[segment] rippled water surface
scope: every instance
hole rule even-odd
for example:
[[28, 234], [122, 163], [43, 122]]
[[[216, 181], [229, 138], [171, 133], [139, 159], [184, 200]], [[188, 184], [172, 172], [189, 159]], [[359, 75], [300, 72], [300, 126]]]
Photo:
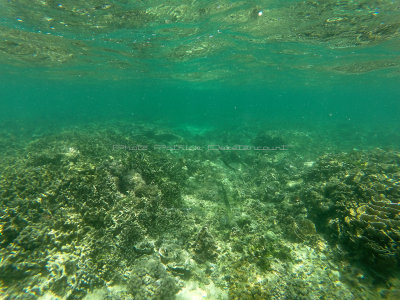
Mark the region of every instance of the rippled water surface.
[[46, 73], [50, 76], [63, 78], [86, 76], [93, 78], [107, 80], [152, 78], [166, 80], [174, 79], [192, 82], [221, 81], [233, 84], [282, 84], [282, 80], [293, 86], [298, 79], [303, 84], [319, 85], [319, 81], [345, 80], [354, 76], [370, 73], [378, 74], [388, 80], [393, 80], [399, 76], [399, 28], [400, 10], [398, 1], [337, 1], [333, 0], [319, 1], [82, 1], [10, 1], [2, 0], [0, 4], [1, 14], [1, 63], [18, 68], [27, 68]]

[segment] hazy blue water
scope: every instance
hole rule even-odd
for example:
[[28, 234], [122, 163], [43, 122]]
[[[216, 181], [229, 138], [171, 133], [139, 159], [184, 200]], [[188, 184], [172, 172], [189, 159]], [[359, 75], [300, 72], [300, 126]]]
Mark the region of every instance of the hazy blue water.
[[346, 82], [330, 87], [308, 87], [301, 86], [289, 89], [269, 87], [239, 86], [232, 86], [204, 83], [190, 83], [180, 82], [173, 84], [154, 82], [143, 85], [132, 82], [97, 82], [84, 83], [67, 81], [50, 81], [20, 76], [3, 76], [0, 86], [1, 108], [1, 119], [26, 122], [32, 126], [72, 125], [76, 123], [95, 121], [128, 120], [133, 122], [138, 121], [159, 121], [166, 124], [193, 124], [198, 126], [219, 125], [253, 125], [263, 122], [274, 122], [279, 128], [279, 121], [283, 128], [300, 126], [314, 128], [321, 125], [335, 125], [368, 127], [379, 131], [385, 128], [398, 130], [400, 117], [399, 90], [395, 84], [383, 81], [373, 86], [366, 86], [361, 82], [362, 88], [353, 85], [359, 82]]
[[168, 124], [195, 124], [199, 126], [247, 125], [262, 122], [273, 122], [276, 127], [313, 128], [320, 126], [368, 128], [379, 133], [386, 130], [397, 132], [400, 122], [399, 85], [399, 29], [395, 21], [400, 9], [391, 1], [364, 3], [346, 3], [329, 1], [315, 5], [310, 2], [292, 1], [261, 1], [257, 3], [230, 1], [213, 4], [202, 1], [186, 3], [146, 1], [141, 3], [90, 1], [86, 3], [20, 2], [0, 1], [3, 44], [0, 48], [0, 121], [28, 122], [24, 126], [52, 127], [106, 120], [156, 121]]

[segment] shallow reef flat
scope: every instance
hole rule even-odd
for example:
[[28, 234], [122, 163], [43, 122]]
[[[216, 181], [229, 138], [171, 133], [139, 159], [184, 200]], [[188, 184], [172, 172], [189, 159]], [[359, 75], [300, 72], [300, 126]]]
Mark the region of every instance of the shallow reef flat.
[[[17, 136], [14, 132], [0, 133], [0, 144], [6, 149], [0, 161], [0, 288], [4, 299], [327, 299], [397, 299], [400, 292], [399, 270], [400, 216], [400, 153], [394, 149], [334, 149], [336, 138], [311, 131], [256, 128], [200, 129], [192, 127], [169, 128], [156, 124], [115, 122], [65, 128], [38, 134]], [[248, 146], [248, 150], [233, 150], [236, 141]], [[277, 150], [260, 151], [263, 145]], [[287, 146], [288, 150], [276, 149], [283, 144]]]

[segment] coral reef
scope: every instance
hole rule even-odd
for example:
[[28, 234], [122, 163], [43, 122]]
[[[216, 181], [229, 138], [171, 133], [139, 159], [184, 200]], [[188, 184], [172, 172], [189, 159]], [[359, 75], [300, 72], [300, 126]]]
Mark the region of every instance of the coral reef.
[[[236, 136], [215, 131], [206, 136], [192, 135], [155, 126], [117, 123], [63, 131], [41, 135], [13, 145], [19, 152], [8, 152], [0, 161], [0, 256], [0, 288], [6, 299], [22, 296], [26, 299], [51, 297], [57, 299], [187, 299], [193, 297], [207, 297], [211, 299], [259, 299], [356, 298], [379, 299], [380, 295], [396, 295], [396, 282], [388, 272], [383, 274], [383, 268], [395, 272], [398, 265], [399, 219], [399, 155], [395, 152], [378, 150], [325, 155], [317, 159], [310, 156], [309, 149], [303, 146], [310, 143], [307, 135], [300, 132], [278, 134], [261, 130], [238, 131], [238, 137], [247, 138], [246, 142], [256, 139], [260, 131], [262, 139], [275, 136], [282, 140], [290, 140], [295, 152], [284, 151], [273, 154], [246, 151], [236, 154], [220, 151], [142, 151], [121, 147], [114, 149], [113, 145], [124, 145], [168, 143], [212, 143], [224, 136], [224, 143], [232, 143]], [[392, 283], [378, 292], [373, 284], [374, 277], [366, 272], [362, 262], [367, 263], [377, 273]]]
[[400, 236], [400, 217], [399, 154], [391, 151], [377, 150], [366, 152], [357, 151], [347, 154], [337, 154], [325, 155], [318, 160], [313, 168], [306, 173], [305, 178], [307, 183], [300, 193], [301, 197], [305, 202], [311, 218], [315, 221], [319, 229], [329, 235], [332, 241], [341, 243], [346, 246], [353, 256], [367, 263], [366, 265], [385, 274], [389, 271], [396, 271], [400, 262], [399, 250]]
[[[142, 153], [112, 152], [113, 156], [108, 155], [113, 149], [106, 149], [110, 142], [107, 138], [102, 138], [104, 143], [96, 149], [92, 148], [86, 133], [65, 133], [61, 138], [56, 135], [44, 136], [28, 144], [26, 148], [26, 155], [13, 166], [2, 167], [1, 186], [1, 233], [0, 242], [3, 258], [0, 264], [0, 280], [14, 292], [25, 290], [32, 298], [42, 295], [47, 292], [70, 299], [79, 298], [85, 295], [89, 289], [104, 286], [106, 281], [118, 282], [123, 279], [124, 266], [129, 265], [133, 259], [154, 253], [154, 246], [150, 242], [152, 237], [157, 237], [163, 232], [179, 227], [183, 213], [179, 210], [181, 182], [186, 172], [180, 160], [168, 160], [168, 154]], [[43, 275], [47, 280], [40, 280]], [[143, 243], [146, 237], [149, 242]], [[162, 285], [168, 285], [168, 280]]]
[[252, 140], [252, 144], [257, 147], [268, 147], [273, 148], [278, 147], [287, 146], [287, 144], [281, 137], [277, 136], [272, 136], [269, 134], [265, 132], [259, 132], [256, 137]]

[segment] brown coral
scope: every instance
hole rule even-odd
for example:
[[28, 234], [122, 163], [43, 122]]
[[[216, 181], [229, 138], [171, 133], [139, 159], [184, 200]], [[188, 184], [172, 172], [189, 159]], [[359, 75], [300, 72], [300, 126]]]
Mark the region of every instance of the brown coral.
[[391, 270], [396, 270], [400, 262], [400, 204], [399, 171], [399, 153], [377, 149], [369, 152], [355, 152], [323, 156], [311, 171], [305, 175], [305, 180], [309, 184], [302, 190], [302, 197], [306, 203], [309, 215], [317, 224], [317, 227], [331, 238], [331, 241], [345, 245], [353, 257], [365, 262], [367, 266], [381, 273], [386, 273]]
[[349, 209], [349, 215], [345, 217], [345, 221], [348, 225], [347, 233], [353, 245], [369, 250], [373, 255], [369, 257], [370, 262], [381, 268], [385, 268], [398, 262], [400, 253], [398, 247], [400, 243], [400, 204], [391, 201], [383, 197], [383, 199], [375, 200], [373, 197], [369, 203], [361, 205], [356, 209]]

